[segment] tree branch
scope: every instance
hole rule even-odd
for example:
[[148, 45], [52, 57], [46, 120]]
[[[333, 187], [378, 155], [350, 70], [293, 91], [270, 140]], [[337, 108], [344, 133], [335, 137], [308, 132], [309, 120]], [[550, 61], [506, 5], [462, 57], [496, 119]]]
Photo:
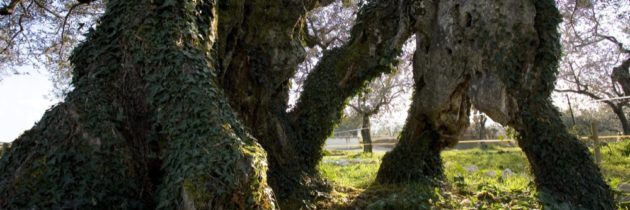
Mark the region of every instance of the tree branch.
[[67, 22], [68, 19], [72, 13], [74, 9], [81, 5], [86, 4], [88, 4], [94, 1], [95, 0], [78, 0], [78, 3], [72, 5], [64, 18], [61, 28], [62, 28], [61, 35], [60, 45], [59, 52], [59, 58], [62, 59], [63, 57], [63, 51], [65, 39], [65, 34]]
[[4, 16], [8, 15], [12, 15], [14, 13], [15, 9], [15, 7], [22, 1], [20, 0], [12, 0], [9, 4], [1, 8], [0, 9], [0, 15]]
[[5, 52], [11, 48], [12, 44], [18, 35], [19, 35], [24, 31], [23, 22], [24, 15], [20, 15], [18, 19], [18, 23], [19, 29], [16, 33], [11, 36], [10, 40], [7, 41], [7, 46], [0, 51], [0, 54], [4, 54]]
[[45, 11], [49, 13], [57, 18], [61, 19], [63, 17], [59, 14], [58, 14], [55, 12], [51, 10], [44, 5], [40, 2], [36, 0], [32, 1], [39, 7], [43, 9]]

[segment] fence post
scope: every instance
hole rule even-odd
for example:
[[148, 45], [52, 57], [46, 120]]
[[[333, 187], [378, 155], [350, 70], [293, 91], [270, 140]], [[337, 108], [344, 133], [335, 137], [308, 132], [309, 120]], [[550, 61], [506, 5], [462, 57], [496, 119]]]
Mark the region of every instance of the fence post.
[[599, 140], [598, 136], [597, 123], [594, 121], [592, 121], [591, 124], [591, 132], [592, 134], [591, 139], [593, 140], [594, 144], [594, 151], [595, 161], [597, 165], [600, 165], [601, 161], [600, 143]]

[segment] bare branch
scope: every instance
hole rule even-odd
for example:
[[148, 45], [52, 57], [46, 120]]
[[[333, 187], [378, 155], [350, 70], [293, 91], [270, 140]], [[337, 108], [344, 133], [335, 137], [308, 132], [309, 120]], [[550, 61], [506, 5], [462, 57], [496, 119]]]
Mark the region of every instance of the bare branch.
[[95, 0], [79, 0], [79, 2], [75, 4], [72, 5], [64, 18], [61, 28], [62, 29], [61, 33], [61, 37], [59, 51], [59, 58], [63, 58], [63, 51], [65, 39], [65, 35], [66, 27], [68, 19], [72, 13], [74, 9], [81, 5], [90, 3]]
[[12, 0], [9, 4], [1, 8], [0, 9], [0, 15], [4, 16], [11, 15], [14, 13], [15, 7], [22, 1], [20, 0]]

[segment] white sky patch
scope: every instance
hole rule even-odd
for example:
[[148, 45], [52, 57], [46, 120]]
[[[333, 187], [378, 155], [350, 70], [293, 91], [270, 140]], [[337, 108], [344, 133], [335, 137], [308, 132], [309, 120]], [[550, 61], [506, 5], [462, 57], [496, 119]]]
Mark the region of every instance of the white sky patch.
[[21, 73], [26, 71], [27, 75], [19, 75], [3, 76], [3, 80], [0, 83], [0, 142], [11, 142], [24, 132], [32, 127], [36, 121], [40, 120], [44, 112], [54, 104], [59, 101], [53, 100], [46, 96], [51, 93], [53, 86], [49, 79], [48, 74], [44, 71], [38, 72], [29, 67], [19, 69]]

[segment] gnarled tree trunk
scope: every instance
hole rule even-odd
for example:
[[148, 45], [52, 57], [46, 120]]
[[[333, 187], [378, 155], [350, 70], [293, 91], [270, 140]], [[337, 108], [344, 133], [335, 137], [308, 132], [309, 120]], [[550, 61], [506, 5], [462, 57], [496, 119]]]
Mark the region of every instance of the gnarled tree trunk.
[[425, 1], [424, 13], [417, 18], [416, 29], [416, 49], [413, 68], [415, 88], [406, 124], [400, 137], [398, 145], [390, 152], [385, 155], [377, 176], [377, 181], [381, 183], [398, 183], [412, 181], [427, 181], [444, 178], [440, 153], [445, 147], [455, 145], [459, 137], [468, 125], [468, 116], [470, 104], [466, 96], [468, 84], [472, 74], [467, 68], [468, 56], [467, 51], [458, 49], [470, 40], [460, 40], [461, 32], [465, 26], [461, 25], [459, 21], [441, 22], [441, 20], [451, 18], [457, 20], [459, 13], [459, 1]]
[[[311, 194], [300, 189], [318, 182], [316, 166], [321, 158], [324, 141], [337, 122], [347, 99], [360, 90], [367, 81], [391, 69], [403, 44], [411, 34], [412, 19], [416, 6], [407, 1], [374, 1], [367, 4], [358, 17], [360, 23], [353, 27], [351, 42], [327, 54], [306, 83], [304, 93], [291, 113], [287, 112], [288, 83], [303, 55], [304, 17], [310, 9], [333, 2], [331, 0], [279, 1], [258, 0], [211, 1], [168, 1], [110, 1], [101, 25], [76, 52], [73, 61], [76, 67], [74, 82], [75, 89], [64, 103], [49, 111], [38, 125], [19, 139], [0, 165], [4, 169], [2, 182], [0, 203], [4, 206], [26, 207], [35, 206], [57, 208], [103, 204], [105, 199], [121, 206], [99, 205], [105, 208], [239, 208], [243, 209], [274, 208], [273, 192], [267, 188], [264, 153], [248, 132], [257, 138], [268, 155], [270, 183], [277, 195], [285, 199], [296, 192]], [[65, 179], [85, 183], [98, 192], [93, 197], [89, 192], [81, 203], [67, 199], [71, 187], [81, 192], [82, 188], [64, 185], [67, 191], [49, 194], [33, 187], [49, 186], [53, 189], [59, 188], [61, 177], [40, 173], [57, 172], [70, 167], [45, 164], [49, 157], [56, 164], [89, 164]], [[32, 185], [20, 185], [20, 179], [36, 178]], [[22, 196], [31, 194], [36, 196], [31, 204]], [[64, 125], [63, 116], [78, 116]], [[57, 156], [76, 159], [63, 161], [57, 160]], [[48, 204], [39, 200], [52, 200]], [[60, 131], [51, 134], [47, 130]]]
[[[310, 185], [320, 186], [316, 167], [322, 156], [324, 142], [340, 118], [346, 101], [361, 89], [366, 81], [390, 71], [403, 44], [411, 35], [413, 5], [408, 0], [386, 1], [372, 1], [361, 10], [357, 17], [357, 24], [352, 28], [350, 41], [343, 46], [325, 54], [318, 65], [309, 76], [304, 86], [304, 91], [296, 106], [291, 112], [287, 112], [287, 105], [289, 81], [296, 71], [297, 64], [304, 59], [302, 26], [304, 28], [305, 6], [301, 1], [290, 3], [283, 1], [257, 0], [253, 1], [238, 1], [220, 8], [221, 16], [230, 17], [220, 21], [220, 32], [219, 55], [223, 58], [220, 78], [220, 82], [230, 98], [230, 102], [244, 122], [268, 153], [269, 165], [270, 183], [279, 197], [284, 198], [295, 196], [299, 198], [312, 193], [304, 189]], [[331, 2], [329, 1], [307, 1], [306, 10]]]
[[[545, 206], [552, 208], [563, 206], [573, 209], [614, 209], [614, 201], [610, 187], [604, 182], [603, 177], [590, 155], [587, 148], [572, 135], [568, 133], [566, 128], [559, 118], [560, 114], [550, 101], [550, 97], [556, 77], [560, 52], [559, 35], [557, 31], [557, 24], [562, 20], [553, 0], [539, 0], [534, 3], [536, 11], [534, 28], [537, 32], [537, 45], [534, 58], [533, 65], [523, 67], [516, 63], [512, 63], [512, 69], [518, 71], [508, 71], [513, 75], [505, 74], [501, 75], [501, 79], [517, 102], [519, 111], [510, 123], [519, 132], [518, 143], [528, 157], [538, 190], [540, 199]], [[511, 82], [517, 77], [519, 82]]]
[[208, 57], [217, 34], [215, 1], [143, 1], [110, 0], [100, 24], [74, 52], [72, 58], [75, 68], [73, 82], [75, 88], [62, 103], [49, 110], [37, 125], [17, 139], [0, 162], [0, 209], [275, 209], [275, 200], [266, 180], [266, 156], [262, 149], [237, 120], [216, 81], [215, 59]]
[[[411, 165], [423, 159], [427, 162], [439, 157], [439, 151], [428, 145], [442, 142], [444, 127], [439, 124], [456, 125], [456, 118], [437, 118], [434, 110], [459, 110], [448, 108], [460, 103], [459, 109], [465, 108], [466, 95], [472, 104], [497, 122], [514, 127], [520, 134], [518, 142], [529, 160], [538, 190], [541, 202], [552, 209], [559, 208], [563, 205], [571, 209], [613, 209], [614, 205], [612, 194], [597, 167], [592, 160], [586, 147], [568, 133], [559, 118], [559, 114], [549, 100], [556, 76], [560, 48], [556, 26], [561, 21], [553, 0], [522, 1], [503, 1], [500, 5], [492, 1], [465, 1], [453, 0], [439, 2], [434, 11], [435, 19], [418, 22], [439, 24], [435, 27], [430, 24], [420, 25], [418, 32], [418, 45], [414, 67], [416, 91], [407, 124], [399, 146], [385, 156], [377, 180], [383, 183], [395, 183], [400, 181], [429, 179], [441, 176], [441, 170], [425, 167], [418, 167], [414, 170], [402, 167]], [[452, 91], [445, 94], [434, 94], [428, 90], [434, 90], [436, 80], [445, 85], [439, 90]], [[463, 96], [449, 99], [439, 108], [419, 105], [443, 101], [443, 97]], [[431, 66], [432, 62], [452, 57], [451, 65]], [[406, 134], [413, 123], [421, 124], [415, 134]], [[423, 143], [405, 143], [407, 136], [416, 136], [415, 141], [426, 141]], [[406, 158], [418, 154], [433, 154], [415, 158]], [[420, 145], [412, 149], [398, 148], [410, 145]], [[391, 168], [405, 168], [398, 172]], [[459, 89], [464, 89], [466, 93], [461, 93]], [[417, 69], [429, 69], [424, 72]]]

